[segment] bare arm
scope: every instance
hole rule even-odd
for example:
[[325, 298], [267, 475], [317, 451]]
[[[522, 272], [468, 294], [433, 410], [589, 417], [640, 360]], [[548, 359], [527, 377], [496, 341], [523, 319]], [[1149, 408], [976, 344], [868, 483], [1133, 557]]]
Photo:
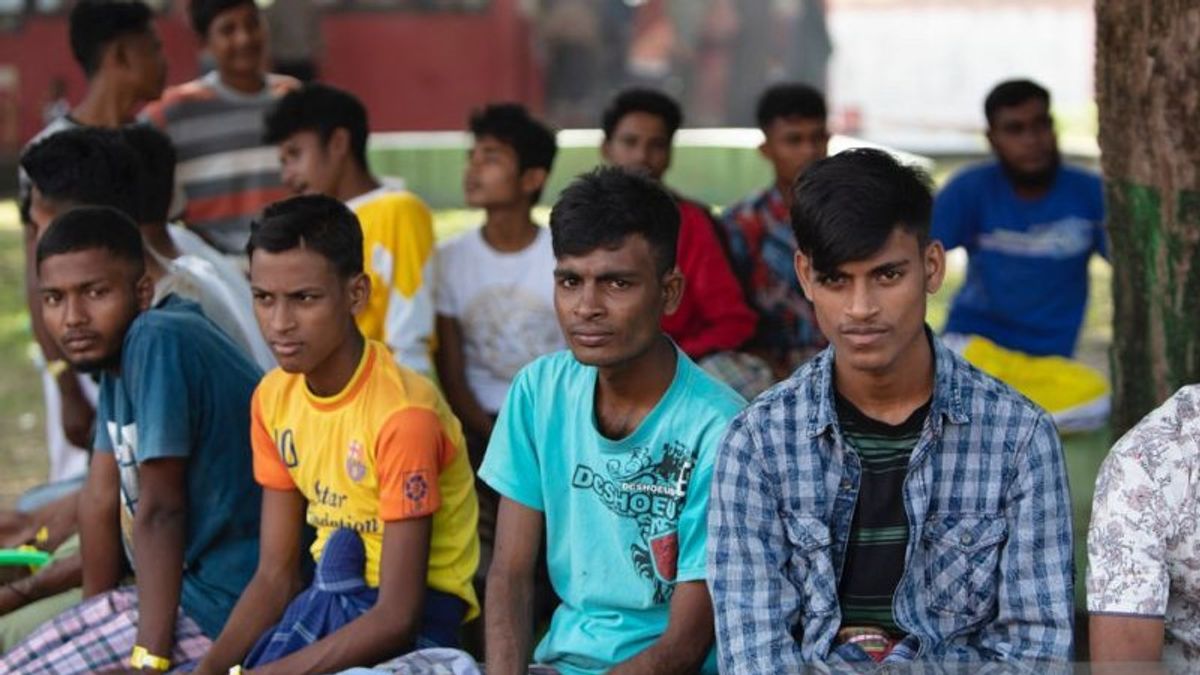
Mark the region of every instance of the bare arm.
[[518, 675], [526, 672], [532, 650], [532, 613], [534, 577], [544, 521], [543, 513], [502, 496], [498, 511], [498, 525], [492, 560], [487, 579], [485, 637], [486, 641], [487, 671], [493, 675]]
[[490, 436], [493, 424], [490, 413], [484, 410], [472, 392], [467, 382], [465, 368], [465, 360], [461, 327], [457, 319], [439, 314], [436, 318], [438, 345], [436, 360], [439, 380], [446, 395], [447, 400], [456, 415], [468, 429], [481, 436]]
[[1164, 641], [1164, 622], [1161, 618], [1102, 615], [1093, 615], [1089, 617], [1090, 657], [1093, 662], [1123, 663], [1140, 662], [1156, 662], [1161, 661]]
[[39, 570], [36, 574], [12, 582], [0, 588], [0, 617], [6, 614], [38, 600], [58, 594], [79, 586], [82, 580], [82, 567], [80, 555], [76, 554], [63, 559], [55, 561]]
[[187, 458], [160, 458], [139, 464], [139, 494], [134, 524], [134, 553], [139, 613], [136, 643], [155, 655], [168, 655], [173, 652], [176, 620], [179, 607], [183, 571], [185, 540], [188, 523], [187, 500]]
[[420, 628], [426, 585], [432, 515], [420, 518], [386, 522], [384, 528], [379, 595], [372, 608], [345, 626], [315, 643], [278, 661], [254, 669], [255, 675], [283, 675], [336, 672], [353, 667], [374, 664], [395, 656], [412, 647]]
[[670, 604], [667, 630], [654, 644], [610, 671], [612, 675], [667, 675], [693, 673], [698, 671], [703, 664], [713, 644], [714, 638], [714, 620], [711, 599], [704, 581], [694, 581], [677, 584]]
[[119, 471], [114, 454], [107, 452], [95, 452], [92, 457], [87, 481], [80, 499], [78, 520], [80, 525], [83, 591], [85, 598], [114, 589], [121, 580], [123, 555], [119, 519], [120, 500], [119, 485]]
[[264, 488], [263, 494], [259, 562], [254, 576], [235, 606], [221, 633], [195, 672], [200, 675], [222, 673], [242, 660], [258, 640], [282, 615], [290, 601], [300, 592], [302, 584], [300, 573], [301, 560], [304, 553], [301, 536], [307, 502], [299, 491]]

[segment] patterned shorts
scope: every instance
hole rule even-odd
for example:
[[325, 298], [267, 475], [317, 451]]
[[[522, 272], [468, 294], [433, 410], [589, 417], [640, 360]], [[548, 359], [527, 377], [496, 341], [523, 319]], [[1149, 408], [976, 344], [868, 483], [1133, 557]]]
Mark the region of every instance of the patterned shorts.
[[[42, 625], [0, 659], [0, 672], [30, 675], [59, 675], [91, 673], [125, 666], [136, 642], [138, 614], [136, 587], [128, 586], [93, 597]], [[205, 654], [211, 645], [211, 640], [205, 636], [195, 622], [180, 611], [177, 617], [172, 665], [177, 668], [191, 664]]]

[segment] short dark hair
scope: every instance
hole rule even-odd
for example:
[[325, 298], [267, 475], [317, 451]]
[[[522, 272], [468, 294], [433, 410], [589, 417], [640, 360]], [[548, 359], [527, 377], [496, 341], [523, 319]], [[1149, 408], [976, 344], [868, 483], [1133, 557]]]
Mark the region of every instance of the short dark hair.
[[335, 130], [339, 128], [346, 129], [350, 137], [350, 148], [354, 159], [363, 169], [367, 167], [366, 149], [369, 131], [367, 110], [364, 105], [352, 94], [324, 84], [308, 83], [301, 88], [289, 92], [279, 99], [265, 115], [265, 141], [270, 144], [279, 144], [294, 134], [303, 131], [312, 131], [318, 134], [322, 143], [327, 143]]
[[665, 93], [657, 90], [645, 88], [631, 88], [620, 92], [603, 112], [601, 122], [605, 140], [611, 137], [622, 118], [631, 113], [638, 112], [650, 114], [660, 118], [667, 130], [668, 136], [672, 138], [683, 123], [683, 113], [677, 102]]
[[136, 224], [128, 215], [108, 206], [81, 206], [69, 210], [55, 218], [37, 243], [36, 252], [36, 262], [39, 268], [44, 260], [53, 256], [96, 249], [105, 250], [118, 259], [134, 264], [139, 278], [144, 270], [144, 250], [140, 232]]
[[88, 78], [93, 77], [100, 68], [105, 48], [121, 37], [131, 34], [143, 33], [150, 30], [153, 13], [147, 5], [139, 1], [81, 0], [72, 9], [69, 16], [69, 38], [72, 54]]
[[844, 263], [866, 259], [878, 252], [897, 226], [915, 234], [922, 245], [929, 240], [932, 195], [929, 177], [919, 169], [903, 165], [885, 151], [861, 148], [848, 150], [815, 163], [798, 180], [793, 190], [792, 223], [799, 250], [811, 258], [814, 268], [821, 273], [830, 273]]
[[258, 248], [271, 253], [279, 253], [299, 248], [314, 250], [331, 262], [340, 276], [348, 279], [363, 272], [363, 238], [360, 222], [353, 212], [339, 200], [323, 195], [301, 195], [273, 203], [266, 208], [260, 218], [252, 222], [250, 236], [246, 249], [250, 258]]
[[[490, 137], [512, 147], [517, 156], [519, 172], [537, 168], [550, 171], [557, 152], [557, 144], [554, 132], [548, 127], [532, 117], [523, 105], [512, 103], [499, 103], [488, 105], [473, 112], [469, 119], [468, 126], [474, 137]], [[534, 204], [540, 199], [541, 189], [531, 197]]]
[[207, 37], [208, 30], [217, 16], [226, 11], [244, 5], [257, 6], [253, 0], [191, 0], [189, 4], [189, 15], [192, 27], [195, 33], [203, 40]]
[[989, 125], [993, 124], [995, 115], [999, 109], [1019, 105], [1031, 99], [1040, 99], [1049, 109], [1051, 98], [1049, 91], [1035, 82], [1025, 79], [1017, 79], [1002, 82], [995, 86], [989, 93], [985, 100], [984, 107], [985, 116]]
[[124, 142], [119, 131], [90, 127], [83, 127], [62, 131], [48, 136], [27, 150], [22, 157], [21, 164], [33, 184], [46, 199], [68, 205], [110, 206], [133, 218], [139, 217], [139, 205], [135, 189], [138, 179], [138, 161], [134, 151]]
[[827, 107], [823, 94], [812, 86], [801, 83], [781, 83], [769, 87], [759, 98], [756, 108], [756, 117], [759, 128], [765, 131], [775, 119], [796, 117], [806, 119], [816, 119], [824, 122], [827, 118]]
[[648, 241], [654, 254], [658, 273], [663, 275], [675, 266], [680, 219], [678, 204], [662, 186], [645, 176], [615, 167], [601, 167], [578, 177], [562, 192], [550, 215], [550, 225], [553, 251], [556, 257], [584, 255], [599, 248], [618, 248], [629, 235], [641, 235]]
[[160, 224], [168, 220], [174, 192], [175, 169], [177, 157], [175, 148], [169, 137], [150, 124], [135, 124], [124, 127], [121, 131], [124, 140], [138, 157], [138, 174], [137, 187], [139, 207], [137, 217], [137, 222]]

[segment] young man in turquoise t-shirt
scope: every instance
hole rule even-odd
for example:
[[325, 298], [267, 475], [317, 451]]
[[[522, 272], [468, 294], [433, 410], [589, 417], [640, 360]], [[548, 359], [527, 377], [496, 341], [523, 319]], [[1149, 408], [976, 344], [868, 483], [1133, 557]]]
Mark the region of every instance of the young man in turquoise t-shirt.
[[547, 535], [547, 555], [552, 585], [563, 601], [533, 658], [564, 673], [615, 672], [714, 672], [712, 604], [705, 586], [706, 511], [715, 450], [727, 424], [745, 403], [735, 392], [703, 372], [660, 330], [661, 317], [677, 308], [684, 282], [674, 263], [680, 215], [672, 198], [652, 181], [613, 168], [583, 176], [565, 191], [551, 215], [557, 317], [570, 350], [540, 358], [518, 373], [496, 424], [479, 476], [502, 495], [495, 551], [488, 579], [485, 609], [489, 674], [525, 673], [531, 650], [533, 578], [543, 527]]

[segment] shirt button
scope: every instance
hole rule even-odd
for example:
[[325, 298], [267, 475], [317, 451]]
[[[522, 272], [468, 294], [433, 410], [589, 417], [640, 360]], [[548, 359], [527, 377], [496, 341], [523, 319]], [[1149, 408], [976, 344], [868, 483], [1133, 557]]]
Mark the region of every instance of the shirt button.
[[974, 541], [974, 536], [970, 533], [963, 533], [960, 538], [961, 545], [967, 546], [971, 545]]
[[847, 492], [851, 490], [851, 482], [847, 479], [845, 479], [841, 482], [840, 489]]

